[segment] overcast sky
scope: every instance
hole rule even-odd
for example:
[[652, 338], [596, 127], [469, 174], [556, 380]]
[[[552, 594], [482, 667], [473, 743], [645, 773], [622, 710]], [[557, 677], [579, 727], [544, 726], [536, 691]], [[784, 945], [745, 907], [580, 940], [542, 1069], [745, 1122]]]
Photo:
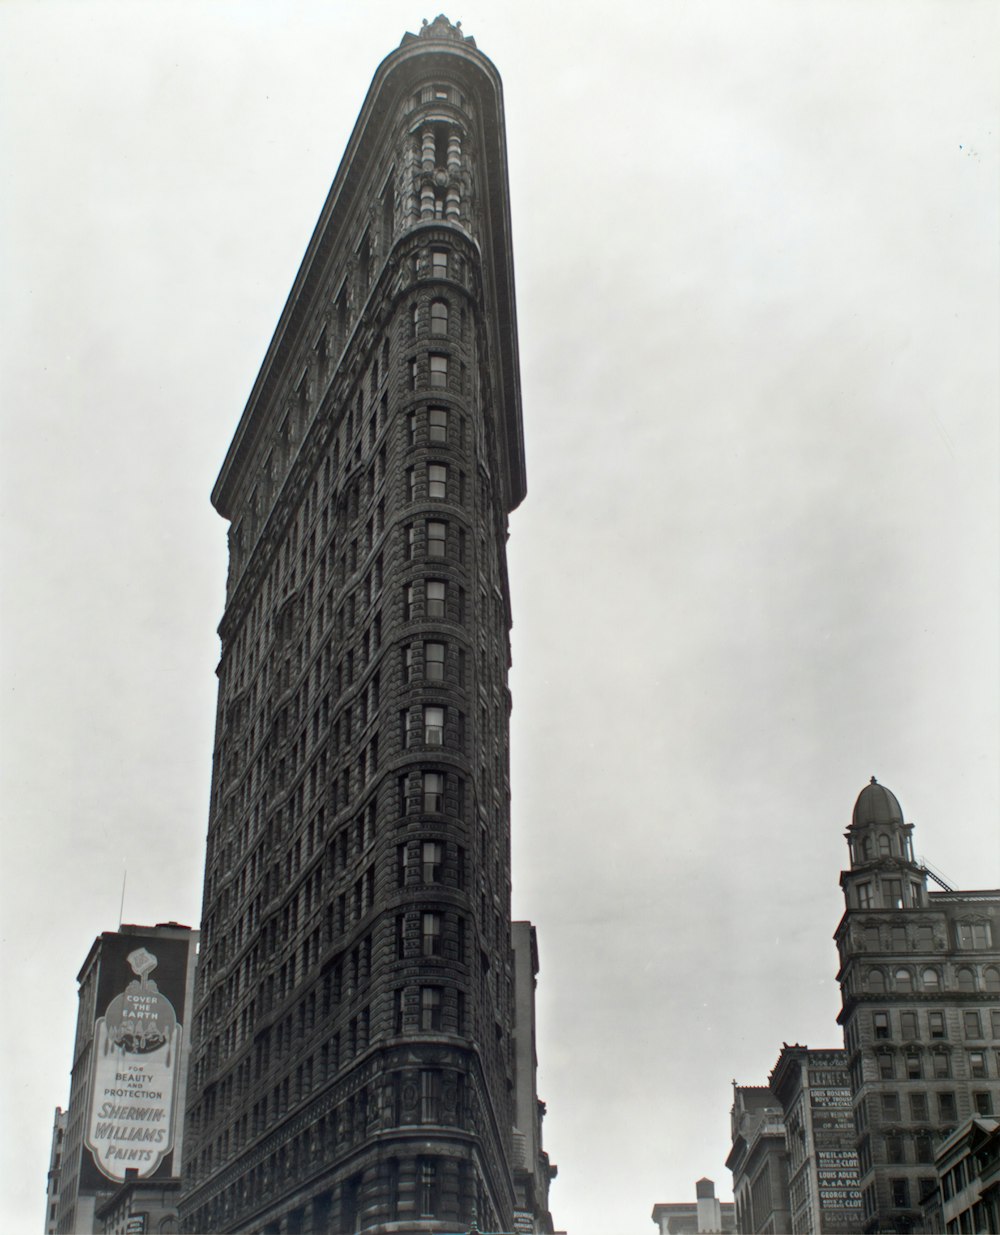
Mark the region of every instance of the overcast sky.
[[[1000, 886], [998, 811], [998, 97], [996, 0], [562, 3], [470, 0], [447, 11], [495, 62], [505, 83], [529, 495], [512, 519], [514, 912], [540, 928], [539, 1051], [555, 1221], [574, 1235], [649, 1235], [654, 1202], [688, 1200], [704, 1174], [728, 1197], [730, 1080], [764, 1084], [783, 1041], [838, 1046], [835, 931], [852, 802], [873, 773], [898, 794], [920, 852], [958, 888]], [[377, 63], [434, 10], [412, 3], [6, 2], [0, 6], [3, 490], [3, 1223], [4, 1232], [41, 1230], [52, 1109], [67, 1102], [78, 970], [96, 933], [116, 927], [126, 865], [125, 921], [199, 923], [227, 530], [208, 497]]]

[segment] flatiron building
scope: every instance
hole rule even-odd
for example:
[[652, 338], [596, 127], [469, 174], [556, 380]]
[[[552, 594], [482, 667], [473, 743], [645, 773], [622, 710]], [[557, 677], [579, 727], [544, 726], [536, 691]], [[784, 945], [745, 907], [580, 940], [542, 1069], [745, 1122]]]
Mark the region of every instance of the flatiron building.
[[213, 504], [229, 522], [229, 573], [221, 636], [217, 719], [183, 1174], [182, 1225], [191, 1232], [436, 1232], [514, 1229], [515, 1075], [510, 891], [507, 517], [526, 494], [503, 106], [499, 75], [471, 38], [443, 17], [404, 38], [375, 75], [213, 492]]

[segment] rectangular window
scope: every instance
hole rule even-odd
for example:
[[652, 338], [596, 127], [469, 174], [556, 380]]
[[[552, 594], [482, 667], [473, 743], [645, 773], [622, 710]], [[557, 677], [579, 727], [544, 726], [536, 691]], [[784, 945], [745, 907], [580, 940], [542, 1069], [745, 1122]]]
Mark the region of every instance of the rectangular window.
[[894, 1079], [895, 1072], [894, 1065], [894, 1058], [892, 1054], [888, 1052], [880, 1052], [877, 1056], [879, 1075], [882, 1079]]
[[446, 615], [446, 582], [436, 580], [429, 580], [426, 584], [426, 614], [427, 618], [443, 619]]
[[992, 1115], [992, 1100], [991, 1095], [987, 1090], [973, 1093], [973, 1104], [976, 1111], [977, 1115], [988, 1117]]
[[918, 1037], [917, 1017], [915, 1012], [909, 1012], [905, 1011], [900, 1013], [900, 1019], [901, 1035], [904, 1040], [912, 1040]]
[[872, 888], [870, 883], [864, 882], [857, 885], [858, 906], [862, 909], [870, 909], [872, 902]]
[[434, 1217], [437, 1211], [437, 1176], [436, 1165], [431, 1159], [420, 1159], [418, 1173], [418, 1208], [421, 1217]]
[[946, 1039], [946, 1033], [944, 1013], [931, 1011], [928, 1015], [928, 1026], [931, 1039]]
[[965, 1010], [963, 1014], [964, 1033], [966, 1038], [972, 1038], [977, 1039], [982, 1037], [982, 1030], [980, 1014], [977, 1010]]
[[441, 842], [433, 841], [424, 841], [421, 848], [422, 878], [424, 883], [435, 883], [440, 882], [441, 878], [443, 859], [443, 846]]
[[409, 388], [416, 391], [418, 383], [418, 363], [415, 357], [409, 359], [408, 363], [409, 381]]
[[432, 499], [443, 500], [447, 498], [447, 465], [437, 464], [428, 464], [428, 496]]
[[893, 908], [903, 908], [902, 893], [902, 880], [894, 878], [888, 878], [883, 881], [883, 887], [886, 907]]
[[430, 335], [447, 336], [449, 315], [448, 305], [445, 301], [437, 299], [431, 302], [430, 313]]
[[933, 1064], [933, 1074], [935, 1078], [945, 1078], [950, 1077], [951, 1073], [950, 1068], [950, 1057], [945, 1051], [937, 1050], [932, 1054]]
[[873, 1013], [873, 1023], [874, 1037], [877, 1039], [887, 1039], [890, 1037], [888, 1013], [883, 1011], [877, 1011]]
[[405, 612], [406, 620], [413, 621], [416, 616], [417, 599], [415, 585], [411, 583], [405, 587]]
[[441, 915], [433, 912], [423, 912], [422, 917], [422, 955], [426, 957], [441, 955]]
[[437, 557], [444, 557], [446, 553], [446, 540], [447, 526], [444, 522], [434, 521], [428, 521], [426, 527], [427, 544], [426, 551], [428, 556]]
[[906, 1052], [905, 1059], [906, 1074], [908, 1079], [920, 1079], [922, 1075], [921, 1056], [919, 1051], [911, 1050]]
[[439, 1031], [441, 1027], [441, 989], [437, 987], [421, 987], [421, 1029], [425, 1031]]
[[901, 1208], [909, 1208], [909, 1184], [907, 1178], [897, 1178], [891, 1180], [892, 1203], [894, 1207]]
[[920, 1092], [909, 1094], [910, 1116], [914, 1122], [927, 1122], [929, 1118], [928, 1102], [926, 1093]]
[[973, 949], [983, 949], [992, 947], [991, 930], [991, 924], [987, 922], [962, 922], [957, 924], [959, 947]]
[[448, 368], [449, 360], [447, 356], [433, 353], [429, 357], [430, 365], [430, 384], [432, 388], [446, 389], [448, 385]]
[[970, 1075], [975, 1078], [985, 1078], [987, 1075], [987, 1069], [985, 1052], [981, 1051], [973, 1051], [969, 1053], [969, 1067]]
[[443, 746], [444, 734], [444, 708], [435, 706], [424, 706], [423, 714], [424, 744], [431, 746]]
[[424, 676], [428, 681], [443, 682], [444, 678], [445, 652], [445, 643], [427, 641], [424, 645]]
[[429, 441], [433, 444], [447, 444], [448, 438], [448, 412], [445, 408], [431, 407], [428, 413]]
[[905, 1150], [902, 1136], [891, 1134], [885, 1138], [886, 1154], [887, 1163], [900, 1164], [905, 1162]]
[[898, 1094], [892, 1093], [883, 1093], [881, 1097], [882, 1115], [883, 1119], [888, 1120], [897, 1121], [900, 1117], [900, 1107]]
[[423, 799], [423, 811], [429, 813], [442, 813], [444, 808], [444, 774], [436, 772], [423, 772], [422, 777]]
[[957, 1117], [957, 1107], [955, 1094], [951, 1092], [938, 1093], [938, 1107], [940, 1120], [945, 1123], [950, 1123], [955, 1121]]
[[417, 544], [416, 533], [416, 529], [413, 524], [409, 524], [404, 527], [405, 547], [406, 556], [408, 560], [412, 560], [416, 555]]
[[420, 1074], [420, 1090], [421, 1108], [420, 1119], [422, 1123], [439, 1123], [440, 1114], [441, 1074], [435, 1070], [423, 1070]]
[[404, 887], [406, 883], [406, 878], [408, 862], [408, 845], [404, 843], [397, 846], [397, 886]]
[[416, 500], [417, 494], [416, 469], [413, 466], [406, 468], [407, 498], [410, 502]]
[[433, 249], [431, 254], [432, 258], [432, 276], [436, 278], [448, 277], [449, 259], [448, 251], [443, 249]]

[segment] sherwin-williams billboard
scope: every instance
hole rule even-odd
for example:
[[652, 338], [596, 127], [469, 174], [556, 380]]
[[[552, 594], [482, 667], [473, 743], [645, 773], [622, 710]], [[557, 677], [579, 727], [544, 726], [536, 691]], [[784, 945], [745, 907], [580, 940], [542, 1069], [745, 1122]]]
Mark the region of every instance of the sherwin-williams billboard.
[[85, 1143], [99, 1176], [84, 1168], [83, 1174], [100, 1187], [100, 1175], [120, 1183], [132, 1169], [140, 1180], [172, 1174], [172, 1154], [183, 1113], [183, 1084], [185, 993], [189, 952], [194, 941], [153, 935], [106, 933], [102, 939], [93, 1046], [90, 1098]]

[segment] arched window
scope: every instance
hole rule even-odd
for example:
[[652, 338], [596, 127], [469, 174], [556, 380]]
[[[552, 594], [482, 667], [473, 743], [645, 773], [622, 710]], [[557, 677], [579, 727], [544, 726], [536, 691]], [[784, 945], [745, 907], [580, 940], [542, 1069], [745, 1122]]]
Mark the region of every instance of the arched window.
[[970, 967], [960, 967], [957, 973], [958, 989], [962, 992], [972, 992], [976, 990], [975, 972]]
[[871, 835], [866, 835], [863, 840], [863, 855], [865, 860], [869, 860], [873, 855], [873, 847]]
[[897, 968], [894, 975], [895, 989], [901, 992], [908, 992], [913, 990], [913, 979], [912, 974], [908, 968]]
[[867, 985], [869, 991], [877, 994], [885, 992], [885, 976], [882, 970], [878, 969], [871, 969], [868, 974]]
[[442, 300], [434, 300], [431, 304], [430, 312], [431, 334], [442, 336], [448, 334], [448, 304]]
[[940, 976], [937, 969], [928, 967], [923, 970], [921, 976], [922, 985], [925, 990], [936, 990], [940, 988]]
[[878, 850], [880, 856], [889, 856], [891, 852], [891, 844], [890, 837], [885, 834], [879, 834], [878, 839]]
[[989, 992], [1000, 992], [1000, 970], [993, 966], [987, 966], [983, 972], [985, 990]]

